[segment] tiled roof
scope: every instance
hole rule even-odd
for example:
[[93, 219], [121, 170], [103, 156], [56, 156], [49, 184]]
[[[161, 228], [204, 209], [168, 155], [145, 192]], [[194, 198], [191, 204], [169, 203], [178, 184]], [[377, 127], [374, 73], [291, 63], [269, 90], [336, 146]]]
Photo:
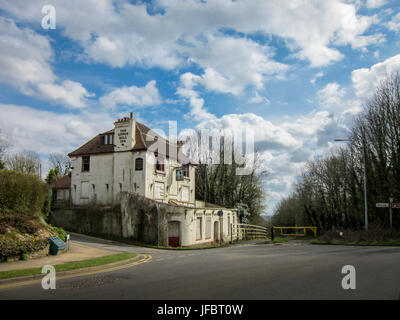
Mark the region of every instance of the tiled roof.
[[[169, 157], [169, 151], [171, 143], [149, 128], [142, 123], [136, 122], [135, 139], [135, 145], [131, 151], [140, 151], [147, 150], [153, 144], [157, 141], [153, 137], [157, 137], [158, 141], [163, 141], [166, 143], [166, 147], [165, 154], [162, 150], [158, 150], [159, 155]], [[72, 157], [88, 155], [92, 155], [110, 153], [114, 153], [114, 145], [101, 143], [101, 135], [107, 134], [114, 133], [114, 129], [98, 135], [74, 151], [68, 154], [68, 156]], [[179, 159], [183, 160], [184, 162], [189, 163], [189, 159], [179, 150]]]
[[58, 179], [54, 182], [53, 187], [57, 188], [58, 189], [69, 189], [71, 186], [71, 177], [69, 175], [65, 175], [65, 176], [57, 178]]

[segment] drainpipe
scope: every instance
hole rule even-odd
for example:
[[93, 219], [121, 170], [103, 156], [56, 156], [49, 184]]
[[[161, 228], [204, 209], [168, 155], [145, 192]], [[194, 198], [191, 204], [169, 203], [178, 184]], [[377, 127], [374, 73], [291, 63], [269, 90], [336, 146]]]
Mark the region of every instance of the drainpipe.
[[156, 204], [157, 212], [158, 221], [157, 226], [158, 230], [157, 235], [157, 243], [159, 247], [160, 243], [160, 206], [158, 203]]

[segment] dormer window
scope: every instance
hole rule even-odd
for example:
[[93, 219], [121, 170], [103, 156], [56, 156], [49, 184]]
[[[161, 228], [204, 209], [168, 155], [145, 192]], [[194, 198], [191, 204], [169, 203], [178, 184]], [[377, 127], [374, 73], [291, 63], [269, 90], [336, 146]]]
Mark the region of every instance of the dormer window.
[[108, 134], [110, 135], [102, 135], [101, 138], [101, 144], [104, 145], [111, 144], [111, 146], [114, 142], [114, 135], [112, 134]]

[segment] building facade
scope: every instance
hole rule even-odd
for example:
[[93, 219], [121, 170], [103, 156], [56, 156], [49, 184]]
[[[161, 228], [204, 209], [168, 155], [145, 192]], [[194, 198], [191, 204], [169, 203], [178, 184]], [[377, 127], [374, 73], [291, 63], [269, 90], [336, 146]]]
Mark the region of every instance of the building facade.
[[[65, 214], [54, 214], [60, 226], [79, 231], [126, 237], [137, 237], [135, 226], [139, 220], [144, 222], [138, 224], [148, 238], [151, 233], [151, 227], [154, 219], [150, 218], [155, 211], [149, 207], [141, 210], [147, 214], [145, 219], [136, 206], [130, 207], [126, 199], [135, 196], [153, 201], [154, 205], [161, 203], [169, 208], [166, 224], [167, 236], [165, 240], [171, 246], [186, 246], [229, 241], [239, 237], [239, 221], [237, 213], [231, 209], [223, 208], [195, 200], [195, 165], [184, 153], [184, 146], [182, 142], [173, 143], [165, 139], [152, 130], [134, 119], [132, 113], [130, 117], [116, 120], [113, 129], [100, 134], [69, 154], [72, 164], [69, 195], [70, 203], [75, 210], [66, 210], [72, 216], [65, 220]], [[122, 216], [130, 218], [113, 219], [115, 212], [110, 215], [97, 214], [95, 219], [84, 220], [86, 215], [81, 212], [90, 205], [111, 206], [121, 204]], [[67, 221], [76, 221], [68, 225]], [[157, 229], [161, 223], [157, 222]]]
[[194, 206], [195, 200], [195, 165], [183, 154], [183, 143], [171, 143], [144, 125], [136, 121], [131, 113], [131, 117], [117, 120], [114, 124], [114, 129], [100, 134], [76, 150], [69, 154], [72, 163], [71, 182], [71, 195], [73, 205], [86, 205], [90, 204], [109, 205], [119, 202], [119, 193], [123, 191], [134, 193], [165, 203], [172, 201]]

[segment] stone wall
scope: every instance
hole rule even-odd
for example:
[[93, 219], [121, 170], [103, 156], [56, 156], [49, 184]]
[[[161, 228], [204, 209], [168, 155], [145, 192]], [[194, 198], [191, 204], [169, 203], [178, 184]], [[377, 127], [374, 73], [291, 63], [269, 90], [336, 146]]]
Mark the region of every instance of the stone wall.
[[[50, 216], [50, 223], [63, 228], [69, 231], [89, 234], [93, 234], [117, 238], [128, 238], [137, 241], [154, 245], [158, 243], [163, 246], [168, 246], [168, 226], [169, 216], [174, 215], [185, 215], [185, 208], [157, 202], [139, 195], [126, 192], [120, 193], [120, 205], [112, 207], [107, 206], [83, 206], [67, 208], [56, 208]], [[159, 214], [158, 216], [157, 204], [159, 207]]]

